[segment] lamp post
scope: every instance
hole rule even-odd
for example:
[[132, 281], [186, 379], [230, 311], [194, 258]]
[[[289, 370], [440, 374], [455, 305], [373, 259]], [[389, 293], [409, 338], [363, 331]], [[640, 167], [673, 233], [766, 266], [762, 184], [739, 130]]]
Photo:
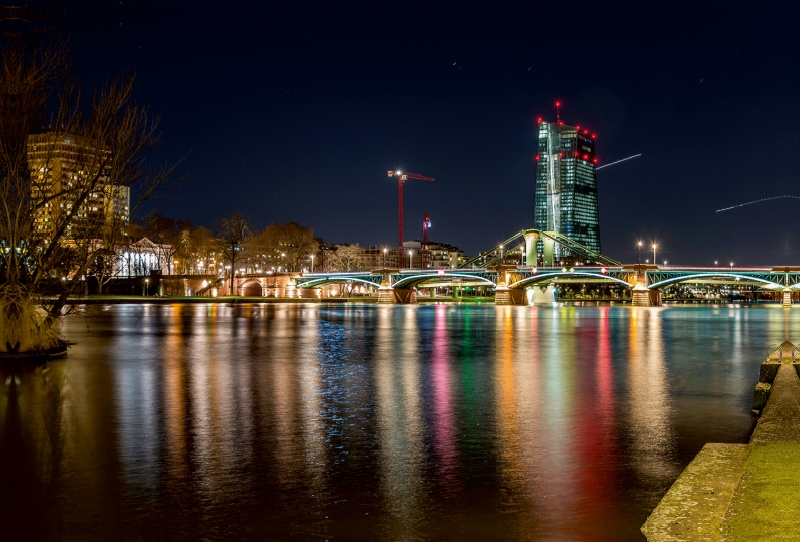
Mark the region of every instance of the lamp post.
[[656, 253], [657, 244], [655, 243], [652, 244], [653, 253], [653, 257], [654, 265], [656, 265], [657, 264]]
[[386, 266], [386, 262], [387, 248], [383, 248], [383, 267], [385, 270]]
[[502, 266], [503, 262], [503, 250], [504, 246], [502, 244], [500, 245], [499, 246], [499, 265]]
[[143, 297], [146, 297], [146, 292], [149, 288], [149, 279], [146, 278], [145, 281], [145, 287], [143, 290]]
[[413, 249], [409, 249], [409, 268], [410, 270], [413, 266]]
[[313, 274], [314, 270], [314, 260], [315, 256], [313, 253], [311, 256], [311, 271]]
[[523, 266], [524, 266], [525, 246], [524, 244], [520, 246], [520, 250], [521, 258], [520, 265]]
[[637, 278], [641, 271], [641, 248], [643, 243], [640, 239], [637, 243], [638, 254], [637, 259]]

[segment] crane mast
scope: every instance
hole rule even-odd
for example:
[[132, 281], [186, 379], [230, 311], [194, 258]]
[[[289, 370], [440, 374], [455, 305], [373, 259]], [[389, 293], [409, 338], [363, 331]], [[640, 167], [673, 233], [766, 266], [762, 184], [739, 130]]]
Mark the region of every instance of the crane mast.
[[401, 268], [404, 266], [404, 249], [403, 245], [404, 241], [404, 184], [407, 179], [414, 179], [434, 182], [434, 178], [412, 173], [397, 171], [388, 171], [388, 177], [397, 177], [398, 181], [398, 246], [397, 259], [398, 267]]

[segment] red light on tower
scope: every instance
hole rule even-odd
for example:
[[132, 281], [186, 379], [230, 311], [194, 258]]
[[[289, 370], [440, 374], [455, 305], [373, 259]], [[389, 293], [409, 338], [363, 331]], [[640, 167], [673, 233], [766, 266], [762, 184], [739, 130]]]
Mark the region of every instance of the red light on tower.
[[588, 155], [584, 155], [584, 160], [588, 160]]
[[584, 130], [584, 134], [588, 134], [588, 130]]
[[537, 123], [541, 123], [542, 122], [542, 118], [540, 117], [538, 117], [537, 122]]
[[596, 164], [598, 163], [598, 159], [596, 158], [592, 161]]
[[540, 159], [540, 155], [536, 155], [535, 158], [536, 161], [539, 161]]
[[595, 139], [596, 138], [596, 134], [592, 134], [592, 139]]

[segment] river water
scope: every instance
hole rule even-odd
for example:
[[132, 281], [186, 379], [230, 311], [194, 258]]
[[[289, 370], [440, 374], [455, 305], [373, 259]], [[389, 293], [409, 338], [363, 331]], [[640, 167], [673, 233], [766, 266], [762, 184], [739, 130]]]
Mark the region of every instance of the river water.
[[750, 405], [759, 363], [769, 343], [800, 337], [800, 311], [774, 307], [498, 307], [486, 305], [419, 305], [415, 306], [262, 304], [154, 305], [93, 306], [66, 318], [63, 333], [75, 344], [66, 358], [38, 367], [0, 366], [0, 514], [6, 539], [145, 540], [644, 540], [638, 528], [678, 475], [706, 442], [746, 442], [751, 431]]

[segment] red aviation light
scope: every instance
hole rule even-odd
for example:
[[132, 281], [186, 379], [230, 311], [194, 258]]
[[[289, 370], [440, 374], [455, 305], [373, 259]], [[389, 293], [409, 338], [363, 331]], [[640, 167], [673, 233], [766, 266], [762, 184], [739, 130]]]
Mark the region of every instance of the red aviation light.
[[597, 164], [598, 163], [598, 159], [596, 158], [594, 158], [593, 163]]
[[596, 138], [596, 134], [592, 134], [592, 139], [595, 139]]
[[540, 117], [537, 118], [537, 123], [541, 123], [542, 122], [542, 118]]
[[588, 154], [586, 155], [584, 155], [584, 160], [588, 160]]
[[580, 126], [576, 126], [576, 130], [579, 130], [580, 128]]
[[584, 130], [584, 134], [587, 134], [587, 136], [589, 132], [588, 131], [588, 130]]
[[540, 159], [540, 155], [536, 155], [535, 158], [536, 161], [539, 161]]
[[554, 104], [558, 107], [560, 107], [561, 103], [560, 101], [556, 101], [556, 104]]

